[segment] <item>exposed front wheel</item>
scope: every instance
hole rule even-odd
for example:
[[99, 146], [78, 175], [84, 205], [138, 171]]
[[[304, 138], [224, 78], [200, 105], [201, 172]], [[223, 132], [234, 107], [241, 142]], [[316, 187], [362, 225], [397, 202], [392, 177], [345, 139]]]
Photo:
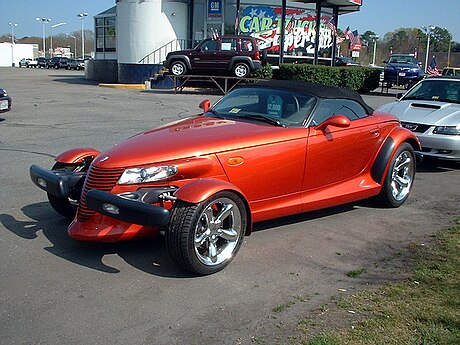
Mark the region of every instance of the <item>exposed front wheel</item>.
[[[79, 193], [75, 195], [71, 195], [66, 198], [61, 198], [51, 194], [47, 193], [48, 199], [51, 205], [56, 212], [70, 220], [74, 219], [76, 213], [79, 196]], [[53, 165], [52, 170], [71, 171], [75, 171], [80, 170], [81, 166], [74, 164], [67, 164], [58, 162]]]
[[181, 61], [176, 61], [172, 62], [169, 69], [170, 71], [173, 75], [178, 76], [186, 74], [187, 69], [185, 63]]
[[411, 145], [407, 143], [403, 143], [396, 151], [395, 155], [391, 161], [390, 166], [380, 193], [378, 196], [378, 200], [383, 206], [390, 207], [399, 207], [407, 200], [414, 181], [415, 173], [415, 154]]
[[177, 200], [172, 211], [169, 228], [166, 232], [166, 243], [173, 260], [184, 269], [200, 275], [207, 275], [220, 271], [230, 263], [240, 248], [247, 228], [247, 213], [245, 205], [239, 196], [229, 191], [223, 191], [214, 195], [202, 202], [195, 204]]
[[233, 74], [237, 77], [242, 78], [248, 76], [250, 73], [250, 69], [248, 65], [246, 63], [240, 62], [241, 63], [236, 63], [234, 67], [233, 68]]

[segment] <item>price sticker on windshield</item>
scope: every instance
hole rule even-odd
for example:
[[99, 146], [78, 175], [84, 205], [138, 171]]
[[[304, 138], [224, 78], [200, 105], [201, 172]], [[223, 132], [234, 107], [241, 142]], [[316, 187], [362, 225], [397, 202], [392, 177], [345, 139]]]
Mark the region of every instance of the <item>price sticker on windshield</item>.
[[281, 97], [277, 95], [270, 95], [267, 100], [267, 114], [272, 116], [281, 117], [282, 113], [282, 111], [283, 101]]

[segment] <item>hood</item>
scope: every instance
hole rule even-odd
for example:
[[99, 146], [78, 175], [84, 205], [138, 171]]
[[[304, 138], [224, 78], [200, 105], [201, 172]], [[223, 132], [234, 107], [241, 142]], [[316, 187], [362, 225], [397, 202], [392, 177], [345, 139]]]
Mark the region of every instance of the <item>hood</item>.
[[401, 100], [381, 106], [376, 111], [390, 113], [398, 117], [401, 121], [406, 122], [443, 126], [457, 126], [460, 122], [460, 104], [431, 101], [413, 100]]
[[[195, 116], [136, 135], [103, 152], [95, 159], [94, 164], [103, 168], [115, 168], [137, 166], [155, 163], [171, 161], [184, 158], [203, 156], [225, 151], [277, 142], [297, 139], [302, 137], [306, 137], [308, 129], [304, 128], [287, 128], [261, 124], [228, 120], [201, 116]], [[101, 159], [106, 157], [107, 158], [101, 162]]]
[[190, 54], [197, 52], [193, 49], [188, 49], [190, 50], [184, 50], [176, 51], [168, 53], [166, 58], [167, 58], [171, 55], [192, 55]]

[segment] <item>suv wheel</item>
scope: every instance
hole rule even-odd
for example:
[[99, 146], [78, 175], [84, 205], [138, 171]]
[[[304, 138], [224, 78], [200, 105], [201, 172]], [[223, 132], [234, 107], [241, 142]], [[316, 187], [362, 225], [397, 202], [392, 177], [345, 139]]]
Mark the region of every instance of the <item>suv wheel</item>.
[[233, 74], [237, 77], [242, 78], [247, 76], [250, 74], [250, 70], [249, 66], [246, 63], [242, 62], [238, 62], [240, 63], [236, 63], [233, 68]]
[[171, 63], [170, 68], [169, 68], [171, 73], [176, 76], [178, 76], [186, 74], [187, 69], [185, 63], [179, 60]]

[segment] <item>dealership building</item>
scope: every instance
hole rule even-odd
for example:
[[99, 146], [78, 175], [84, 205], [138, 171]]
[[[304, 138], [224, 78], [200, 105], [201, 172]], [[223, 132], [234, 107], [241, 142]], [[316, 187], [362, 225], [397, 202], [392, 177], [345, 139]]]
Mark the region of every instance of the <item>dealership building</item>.
[[94, 17], [95, 33], [95, 58], [87, 64], [86, 78], [107, 82], [130, 83], [142, 83], [159, 70], [168, 52], [193, 47], [204, 38], [211, 37], [213, 33], [250, 35], [258, 38], [262, 49], [267, 49], [269, 60], [275, 64], [285, 62], [303, 62], [331, 64], [336, 53], [336, 30], [340, 15], [360, 10], [363, 0], [303, 0], [297, 1], [275, 0], [116, 0], [115, 6], [99, 14]]

